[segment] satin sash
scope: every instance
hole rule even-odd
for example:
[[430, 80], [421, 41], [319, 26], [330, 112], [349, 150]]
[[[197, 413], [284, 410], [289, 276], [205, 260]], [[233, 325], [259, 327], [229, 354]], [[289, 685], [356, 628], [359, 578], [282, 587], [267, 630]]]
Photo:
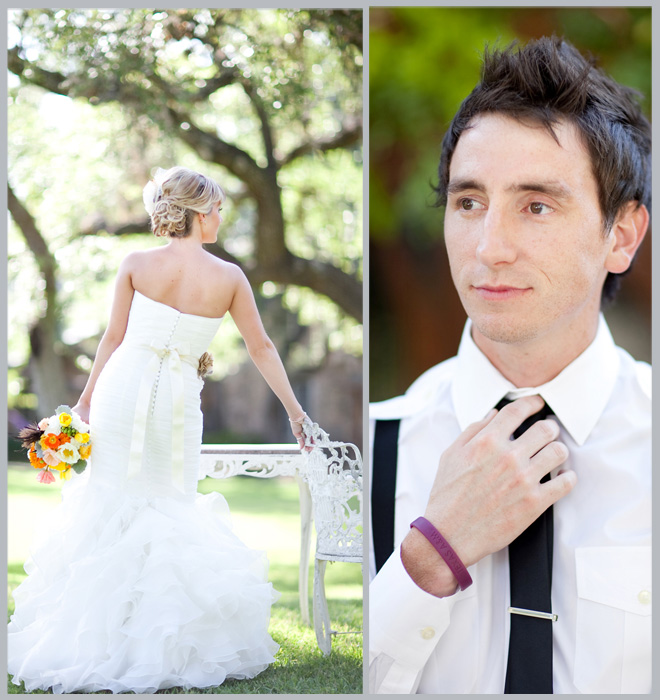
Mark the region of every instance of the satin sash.
[[154, 354], [145, 367], [138, 389], [133, 429], [131, 440], [127, 476], [129, 480], [137, 477], [141, 470], [145, 445], [147, 421], [150, 405], [153, 411], [155, 403], [155, 393], [152, 401], [151, 395], [163, 371], [167, 369], [169, 373], [172, 396], [171, 465], [173, 486], [184, 494], [184, 416], [185, 400], [182, 361], [198, 368], [199, 358], [190, 355], [190, 343], [182, 342], [175, 345], [166, 345], [161, 342], [153, 341], [150, 345], [139, 345], [138, 347], [151, 349]]

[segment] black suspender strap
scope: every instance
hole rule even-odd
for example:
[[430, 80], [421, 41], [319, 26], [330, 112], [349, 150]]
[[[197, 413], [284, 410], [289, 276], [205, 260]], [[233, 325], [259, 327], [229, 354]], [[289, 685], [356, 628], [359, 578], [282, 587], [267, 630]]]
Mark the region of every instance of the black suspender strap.
[[371, 518], [376, 570], [378, 572], [394, 550], [394, 522], [396, 479], [398, 452], [398, 440], [400, 424], [400, 419], [394, 420], [377, 420], [375, 424], [371, 494]]

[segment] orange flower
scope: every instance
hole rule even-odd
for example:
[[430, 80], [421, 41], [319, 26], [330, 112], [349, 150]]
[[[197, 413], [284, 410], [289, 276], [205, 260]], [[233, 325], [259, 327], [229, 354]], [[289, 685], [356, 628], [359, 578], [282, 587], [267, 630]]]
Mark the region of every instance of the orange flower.
[[29, 460], [32, 466], [37, 469], [42, 469], [47, 466], [44, 460], [38, 457], [36, 452], [36, 448], [32, 445], [28, 453]]
[[55, 451], [62, 445], [71, 441], [71, 437], [63, 433], [56, 435], [52, 433], [45, 433], [40, 440], [43, 450], [49, 449]]
[[57, 450], [61, 444], [58, 436], [52, 433], [45, 433], [41, 439], [41, 445], [43, 449], [48, 449]]
[[79, 453], [81, 458], [84, 459], [88, 459], [91, 453], [91, 445], [87, 443], [88, 444], [84, 444], [79, 447]]

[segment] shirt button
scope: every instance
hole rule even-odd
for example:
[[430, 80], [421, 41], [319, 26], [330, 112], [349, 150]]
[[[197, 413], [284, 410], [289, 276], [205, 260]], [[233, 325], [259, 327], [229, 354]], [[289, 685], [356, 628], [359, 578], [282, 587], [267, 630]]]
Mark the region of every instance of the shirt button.
[[423, 629], [422, 628], [421, 633], [420, 633], [423, 639], [428, 640], [432, 639], [435, 635], [435, 629], [431, 627], [427, 627]]
[[646, 605], [647, 605], [651, 603], [651, 592], [648, 590], [643, 590], [638, 593], [638, 599], [641, 604]]

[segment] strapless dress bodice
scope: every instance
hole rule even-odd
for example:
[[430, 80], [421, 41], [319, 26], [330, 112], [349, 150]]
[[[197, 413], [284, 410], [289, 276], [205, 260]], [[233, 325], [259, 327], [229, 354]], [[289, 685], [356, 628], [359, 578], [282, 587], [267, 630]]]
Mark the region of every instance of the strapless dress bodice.
[[186, 345], [191, 355], [199, 356], [205, 352], [216, 333], [222, 321], [222, 317], [216, 318], [184, 313], [168, 305], [146, 296], [136, 290], [132, 302], [124, 343], [132, 345], [148, 345], [155, 343], [166, 345]]

